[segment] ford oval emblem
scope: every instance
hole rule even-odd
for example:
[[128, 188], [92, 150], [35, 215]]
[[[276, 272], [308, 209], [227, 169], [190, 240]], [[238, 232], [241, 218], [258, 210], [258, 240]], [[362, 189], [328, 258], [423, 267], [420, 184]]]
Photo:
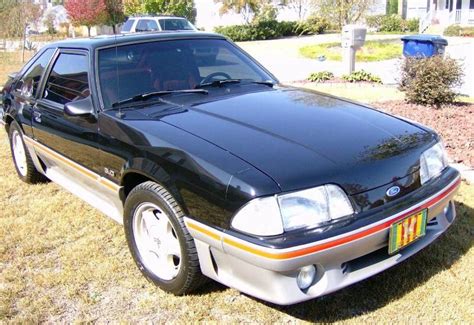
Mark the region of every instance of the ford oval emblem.
[[394, 187], [390, 187], [386, 192], [386, 195], [390, 197], [393, 197], [400, 193], [400, 187], [396, 186], [392, 186]]

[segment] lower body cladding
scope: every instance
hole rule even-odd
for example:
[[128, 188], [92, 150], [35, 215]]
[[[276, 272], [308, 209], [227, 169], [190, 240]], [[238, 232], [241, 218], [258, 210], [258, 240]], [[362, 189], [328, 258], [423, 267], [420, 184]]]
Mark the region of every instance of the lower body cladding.
[[[301, 246], [284, 249], [276, 249], [268, 248], [244, 241], [189, 218], [185, 218], [186, 225], [195, 241], [203, 274], [221, 283], [253, 296], [276, 304], [289, 305], [315, 298], [338, 290], [374, 275], [399, 263], [416, 253], [431, 243], [444, 232], [453, 222], [456, 216], [453, 197], [460, 183], [458, 178], [442, 191], [406, 210], [378, 222], [349, 233]], [[427, 217], [426, 231], [424, 235], [392, 255], [388, 254], [389, 231], [391, 225], [425, 209]]]

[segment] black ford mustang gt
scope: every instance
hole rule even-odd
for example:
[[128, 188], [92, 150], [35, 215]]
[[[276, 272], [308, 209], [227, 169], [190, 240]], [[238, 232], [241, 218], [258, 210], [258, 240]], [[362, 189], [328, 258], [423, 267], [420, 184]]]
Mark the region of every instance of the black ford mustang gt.
[[[30, 184], [48, 178], [59, 184], [123, 225], [130, 250], [139, 268], [145, 276], [163, 289], [175, 294], [185, 294], [202, 283], [203, 275], [257, 297], [280, 304], [291, 304], [327, 294], [387, 269], [423, 249], [448, 228], [455, 218], [453, 196], [460, 183], [459, 173], [447, 165], [443, 146], [437, 134], [421, 125], [379, 112], [365, 106], [323, 94], [283, 86], [265, 69], [235, 45], [220, 35], [201, 33], [159, 33], [64, 41], [46, 46], [9, 81], [3, 91], [4, 121], [9, 137], [14, 161], [19, 177]], [[202, 51], [217, 53], [215, 61], [202, 60]]]

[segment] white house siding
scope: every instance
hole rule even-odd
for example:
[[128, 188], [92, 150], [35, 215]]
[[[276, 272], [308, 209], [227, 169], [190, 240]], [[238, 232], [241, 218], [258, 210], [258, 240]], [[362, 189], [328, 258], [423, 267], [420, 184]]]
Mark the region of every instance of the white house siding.
[[386, 4], [387, 0], [374, 0], [374, 2], [370, 7], [368, 11], [368, 15], [382, 15], [386, 13]]
[[427, 0], [407, 0], [407, 8], [406, 17], [407, 19], [418, 18], [422, 18], [426, 15], [427, 9]]

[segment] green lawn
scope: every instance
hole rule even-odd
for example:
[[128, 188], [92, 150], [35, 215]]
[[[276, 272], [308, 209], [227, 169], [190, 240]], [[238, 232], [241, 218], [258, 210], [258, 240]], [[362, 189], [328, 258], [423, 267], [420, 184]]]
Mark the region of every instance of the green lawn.
[[[367, 41], [361, 49], [357, 51], [356, 56], [357, 61], [362, 62], [381, 61], [396, 58], [402, 56], [402, 43], [398, 40], [386, 40], [382, 41]], [[313, 59], [323, 55], [329, 60], [338, 61], [342, 61], [342, 49], [339, 41], [338, 42], [330, 43], [310, 45], [305, 46], [300, 48], [300, 54], [305, 57]]]

